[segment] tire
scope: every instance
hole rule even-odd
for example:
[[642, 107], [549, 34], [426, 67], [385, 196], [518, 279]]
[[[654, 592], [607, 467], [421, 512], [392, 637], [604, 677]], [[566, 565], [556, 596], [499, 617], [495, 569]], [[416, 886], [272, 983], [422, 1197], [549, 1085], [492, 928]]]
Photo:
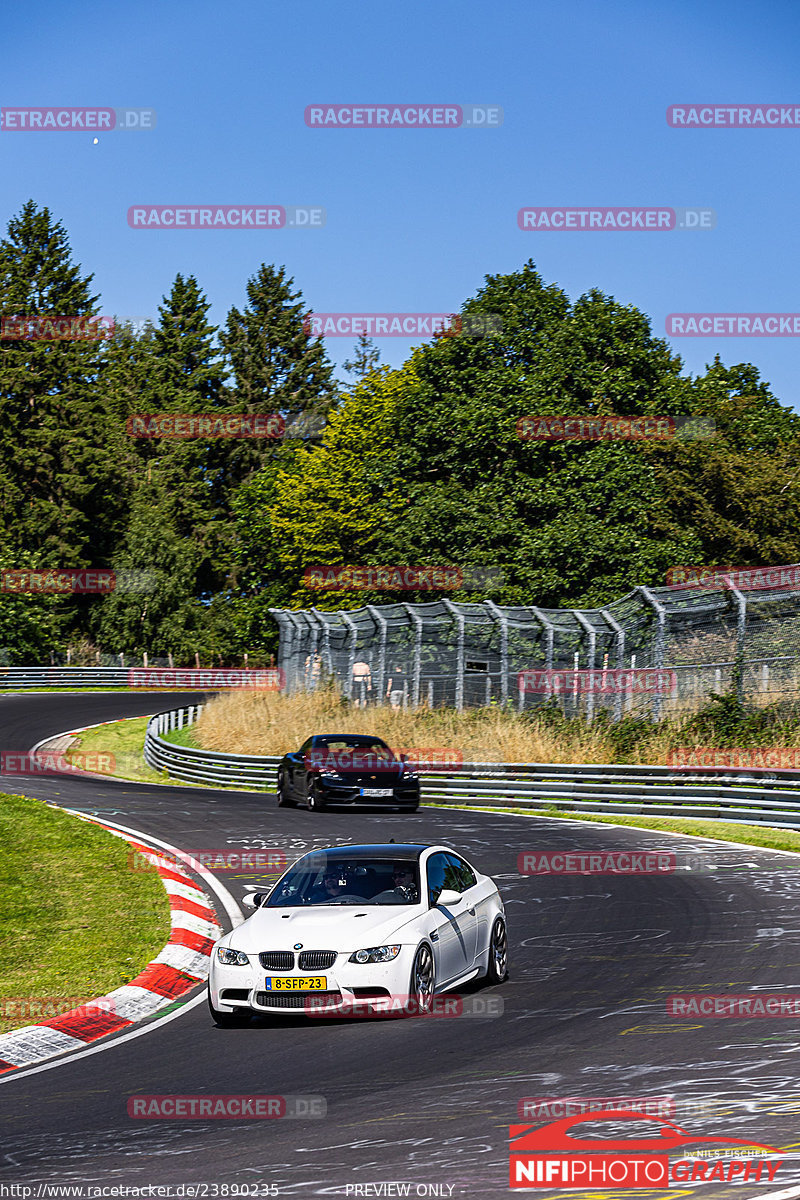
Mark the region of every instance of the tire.
[[210, 992], [208, 992], [207, 997], [208, 1005], [211, 1016], [217, 1026], [224, 1028], [240, 1027], [247, 1024], [253, 1011], [249, 1009], [237, 1009], [231, 1012], [224, 1012], [216, 1009], [213, 1005]]
[[278, 806], [285, 807], [294, 807], [295, 802], [286, 795], [285, 788], [285, 777], [282, 770], [278, 773], [276, 790]]
[[428, 943], [422, 943], [417, 949], [411, 971], [409, 986], [409, 1000], [415, 1000], [421, 1012], [429, 1012], [433, 1005], [435, 990], [435, 965], [432, 951]]
[[318, 812], [323, 811], [326, 807], [325, 801], [320, 795], [317, 781], [313, 780], [308, 786], [307, 791], [307, 807], [309, 811]]
[[504, 918], [499, 915], [494, 922], [490, 939], [488, 959], [488, 968], [485, 978], [489, 984], [500, 984], [508, 977], [508, 953], [507, 930]]

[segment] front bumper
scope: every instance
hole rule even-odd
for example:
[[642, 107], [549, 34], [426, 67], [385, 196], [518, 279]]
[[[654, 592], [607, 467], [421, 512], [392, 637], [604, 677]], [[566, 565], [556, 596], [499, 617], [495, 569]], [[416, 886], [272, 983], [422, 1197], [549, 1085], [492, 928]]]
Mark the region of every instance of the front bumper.
[[[396, 959], [389, 963], [373, 964], [359, 964], [347, 962], [352, 950], [338, 954], [336, 963], [330, 968], [313, 972], [306, 971], [268, 972], [256, 960], [247, 967], [224, 966], [214, 959], [209, 977], [209, 995], [214, 1009], [229, 1012], [239, 1009], [249, 1009], [261, 1014], [324, 1016], [367, 1015], [369, 1010], [390, 1011], [407, 998], [416, 945], [404, 945]], [[312, 974], [326, 976], [326, 992], [265, 991], [266, 976], [301, 979]]]
[[[369, 807], [395, 806], [412, 808], [420, 803], [420, 782], [416, 782], [391, 785], [391, 796], [361, 796], [362, 788], [370, 786], [362, 783], [352, 784], [339, 784], [322, 780], [318, 782], [323, 801], [328, 805], [346, 805], [350, 806], [361, 805]], [[382, 787], [378, 783], [372, 787], [382, 790], [389, 790], [389, 785]]]

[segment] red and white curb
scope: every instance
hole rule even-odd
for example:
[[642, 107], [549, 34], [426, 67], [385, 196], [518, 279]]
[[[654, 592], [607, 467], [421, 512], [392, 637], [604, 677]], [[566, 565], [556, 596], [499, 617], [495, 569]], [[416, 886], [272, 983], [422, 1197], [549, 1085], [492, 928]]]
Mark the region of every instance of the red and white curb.
[[172, 932], [167, 944], [135, 979], [105, 995], [59, 1016], [0, 1035], [0, 1075], [85, 1046], [112, 1033], [125, 1029], [169, 1005], [209, 976], [211, 948], [223, 933], [210, 898], [172, 858], [164, 858], [150, 847], [96, 819], [76, 814], [105, 828], [109, 833], [122, 838], [154, 865], [169, 896]]

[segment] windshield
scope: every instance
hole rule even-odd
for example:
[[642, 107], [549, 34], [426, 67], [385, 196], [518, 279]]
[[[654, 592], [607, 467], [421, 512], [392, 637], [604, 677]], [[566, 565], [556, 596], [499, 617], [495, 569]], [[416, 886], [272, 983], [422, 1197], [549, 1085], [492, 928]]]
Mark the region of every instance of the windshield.
[[265, 907], [328, 906], [355, 904], [360, 905], [411, 905], [419, 903], [419, 868], [417, 862], [406, 859], [377, 858], [369, 859], [324, 861], [301, 859], [278, 884], [267, 900]]
[[378, 739], [371, 741], [350, 741], [344, 738], [318, 738], [311, 749], [306, 754], [306, 759], [309, 766], [330, 770], [353, 769], [368, 770], [396, 764], [397, 760], [392, 750]]

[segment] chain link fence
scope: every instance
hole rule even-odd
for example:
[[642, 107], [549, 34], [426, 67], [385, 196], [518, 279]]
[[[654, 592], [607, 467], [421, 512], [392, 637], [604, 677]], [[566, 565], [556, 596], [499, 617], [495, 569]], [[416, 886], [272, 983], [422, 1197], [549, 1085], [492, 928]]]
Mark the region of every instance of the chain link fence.
[[743, 583], [740, 572], [717, 576], [712, 586], [684, 583], [655, 588], [640, 586], [622, 598], [600, 609], [549, 609], [534, 607], [500, 607], [492, 602], [460, 603], [444, 599], [432, 603], [372, 605], [349, 611], [269, 609], [280, 629], [279, 668], [285, 672], [287, 691], [313, 690], [332, 678], [359, 705], [375, 704], [467, 707], [497, 704], [522, 710], [555, 701], [567, 716], [583, 715], [590, 721], [602, 708], [614, 721], [628, 715], [660, 717], [697, 710], [711, 693], [732, 692], [759, 705], [797, 696], [800, 679], [800, 566], [750, 574]]

